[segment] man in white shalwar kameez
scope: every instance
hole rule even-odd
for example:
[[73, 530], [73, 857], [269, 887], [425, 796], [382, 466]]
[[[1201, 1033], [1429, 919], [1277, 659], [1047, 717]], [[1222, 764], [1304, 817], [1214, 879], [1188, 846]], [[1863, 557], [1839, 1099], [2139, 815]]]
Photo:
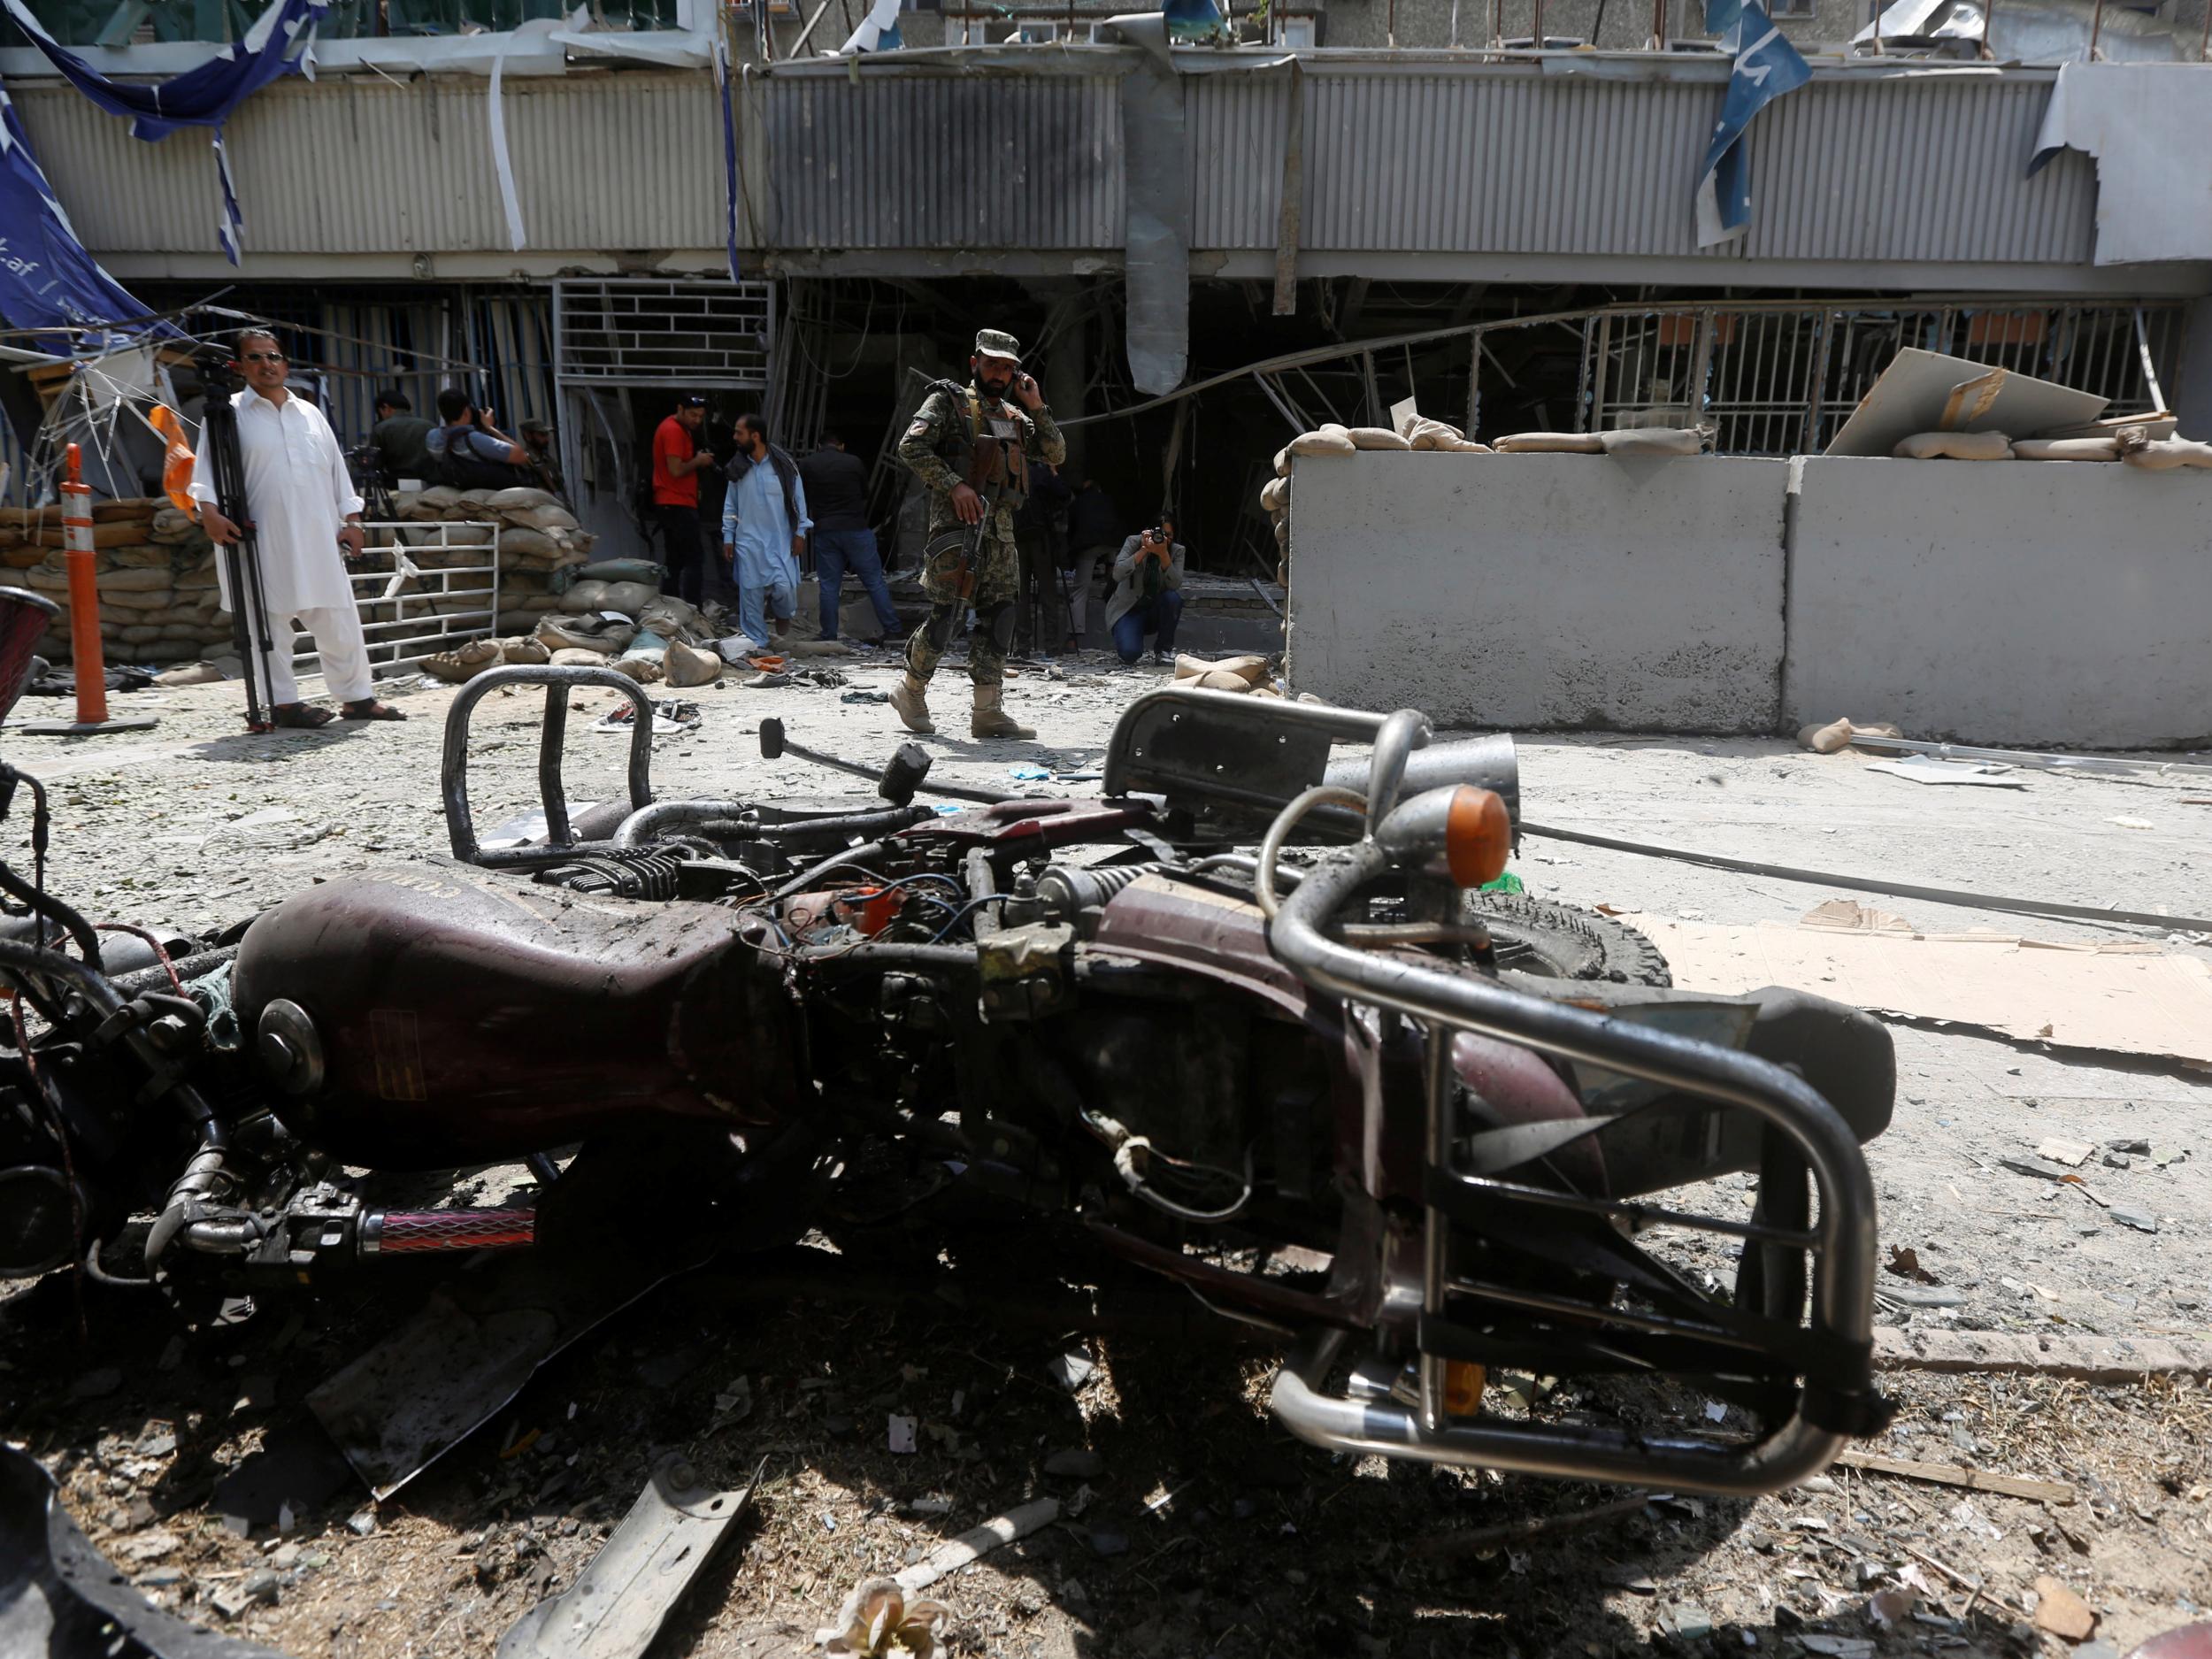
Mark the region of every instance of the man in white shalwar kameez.
[[[347, 719], [402, 719], [404, 714], [375, 699], [364, 634], [344, 562], [361, 554], [366, 541], [359, 522], [364, 502], [354, 489], [337, 438], [321, 411], [285, 388], [289, 367], [273, 335], [249, 330], [236, 342], [248, 388], [234, 395], [248, 513], [254, 526], [272, 648], [268, 658], [269, 694], [276, 725], [308, 728], [329, 723], [331, 713], [303, 703], [291, 664], [292, 619], [314, 638], [327, 688]], [[211, 539], [225, 546], [237, 540], [242, 530], [218, 510], [209, 446], [202, 442], [189, 488]], [[229, 591], [227, 572], [219, 568], [224, 609], [234, 610], [242, 601]]]

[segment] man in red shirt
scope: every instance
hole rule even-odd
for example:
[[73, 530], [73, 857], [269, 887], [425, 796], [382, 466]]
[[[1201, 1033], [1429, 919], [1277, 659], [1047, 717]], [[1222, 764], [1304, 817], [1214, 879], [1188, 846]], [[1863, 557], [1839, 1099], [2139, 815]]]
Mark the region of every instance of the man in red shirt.
[[699, 472], [713, 465], [712, 451], [698, 441], [705, 413], [705, 398], [694, 396], [680, 399], [676, 411], [660, 423], [652, 441], [653, 516], [664, 541], [663, 591], [696, 604], [702, 599], [707, 553], [699, 510]]

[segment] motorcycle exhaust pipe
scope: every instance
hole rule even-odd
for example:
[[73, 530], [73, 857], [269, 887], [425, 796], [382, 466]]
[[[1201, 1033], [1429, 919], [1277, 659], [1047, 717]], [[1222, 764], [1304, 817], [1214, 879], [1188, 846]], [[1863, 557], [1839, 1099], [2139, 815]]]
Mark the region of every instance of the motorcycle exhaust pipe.
[[[1396, 797], [1402, 802], [1432, 790], [1464, 783], [1493, 792], [1503, 801], [1517, 846], [1521, 818], [1517, 749], [1510, 734], [1497, 733], [1430, 744], [1412, 750], [1406, 762]], [[1325, 768], [1323, 783], [1369, 794], [1371, 755], [1362, 754], [1334, 761]]]

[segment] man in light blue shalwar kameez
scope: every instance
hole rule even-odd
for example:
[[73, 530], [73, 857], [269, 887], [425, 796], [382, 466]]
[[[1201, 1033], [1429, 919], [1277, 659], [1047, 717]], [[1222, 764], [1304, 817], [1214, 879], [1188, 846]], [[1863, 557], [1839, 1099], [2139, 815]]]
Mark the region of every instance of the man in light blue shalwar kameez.
[[734, 428], [739, 450], [728, 466], [722, 531], [723, 552], [739, 595], [739, 627], [745, 635], [764, 646], [771, 642], [771, 618], [780, 638], [795, 612], [801, 553], [811, 525], [796, 465], [786, 451], [771, 444], [760, 416], [741, 415]]

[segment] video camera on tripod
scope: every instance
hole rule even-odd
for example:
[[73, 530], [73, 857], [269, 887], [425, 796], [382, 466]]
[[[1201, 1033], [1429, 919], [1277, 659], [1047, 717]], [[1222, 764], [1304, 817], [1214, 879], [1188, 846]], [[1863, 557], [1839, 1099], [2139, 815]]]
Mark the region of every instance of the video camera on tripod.
[[234, 363], [226, 353], [212, 349], [194, 358], [204, 396], [202, 442], [213, 474], [217, 509], [240, 532], [234, 540], [217, 549], [232, 615], [234, 645], [242, 664], [248, 700], [247, 725], [250, 733], [265, 733], [275, 729], [271, 656], [273, 649], [257, 538], [245, 491], [243, 460], [233, 396], [242, 386]]

